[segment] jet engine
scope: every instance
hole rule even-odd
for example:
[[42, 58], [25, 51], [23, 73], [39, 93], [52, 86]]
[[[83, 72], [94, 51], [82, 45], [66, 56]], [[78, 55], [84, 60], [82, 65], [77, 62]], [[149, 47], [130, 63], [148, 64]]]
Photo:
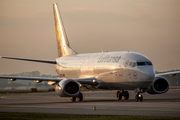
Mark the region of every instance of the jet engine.
[[74, 80], [70, 79], [66, 79], [61, 81], [56, 85], [56, 86], [55, 90], [57, 94], [61, 97], [75, 97], [79, 95], [80, 91], [80, 86], [78, 82]]
[[155, 78], [152, 84], [148, 86], [147, 93], [152, 94], [159, 94], [167, 92], [169, 88], [169, 84], [167, 80], [168, 79], [166, 79], [162, 77], [155, 77]]

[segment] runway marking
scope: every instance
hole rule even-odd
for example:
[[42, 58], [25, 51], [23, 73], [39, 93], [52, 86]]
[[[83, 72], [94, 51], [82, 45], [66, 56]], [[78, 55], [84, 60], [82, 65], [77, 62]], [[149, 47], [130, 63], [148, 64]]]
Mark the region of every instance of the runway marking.
[[[0, 105], [1, 109], [3, 107], [19, 107], [24, 108], [22, 107], [35, 108], [52, 108], [67, 109], [92, 109], [93, 107], [92, 108], [88, 107], [60, 107], [46, 106], [30, 106], [16, 105]], [[180, 110], [164, 110], [158, 109], [160, 110], [150, 109], [129, 109], [115, 108], [97, 108], [97, 110], [110, 110], [125, 111], [152, 111], [157, 112], [155, 111], [170, 112], [180, 112]]]

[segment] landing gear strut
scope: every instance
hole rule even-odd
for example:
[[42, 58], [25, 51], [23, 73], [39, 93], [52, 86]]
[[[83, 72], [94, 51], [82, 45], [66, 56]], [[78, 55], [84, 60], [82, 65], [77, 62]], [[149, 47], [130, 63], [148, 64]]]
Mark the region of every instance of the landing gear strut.
[[117, 91], [117, 92], [116, 96], [117, 100], [121, 100], [123, 95], [124, 99], [124, 100], [128, 100], [129, 99], [129, 95], [128, 91], [121, 90], [123, 91]]
[[78, 100], [78, 101], [82, 101], [83, 99], [83, 95], [80, 91], [78, 98], [77, 96]]
[[[78, 101], [82, 101], [83, 99], [83, 94], [80, 92], [78, 96], [77, 95]], [[71, 102], [75, 102], [76, 101], [76, 97], [70, 97], [71, 101]]]
[[76, 97], [70, 97], [71, 101], [71, 102], [75, 102], [76, 101]]

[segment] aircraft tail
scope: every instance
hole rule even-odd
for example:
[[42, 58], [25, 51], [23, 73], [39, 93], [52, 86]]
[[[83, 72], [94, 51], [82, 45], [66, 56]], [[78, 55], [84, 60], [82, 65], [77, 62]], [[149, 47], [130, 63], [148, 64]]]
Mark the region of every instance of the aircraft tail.
[[78, 54], [70, 45], [67, 37], [65, 29], [63, 23], [58, 7], [57, 3], [54, 3], [53, 6], [54, 15], [56, 31], [57, 42], [58, 52], [58, 56], [61, 57], [69, 55]]

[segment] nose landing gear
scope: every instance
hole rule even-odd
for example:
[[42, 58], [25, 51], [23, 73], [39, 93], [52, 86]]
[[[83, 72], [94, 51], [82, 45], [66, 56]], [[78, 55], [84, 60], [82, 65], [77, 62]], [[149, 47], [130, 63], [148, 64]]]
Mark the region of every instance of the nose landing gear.
[[136, 102], [140, 101], [141, 103], [143, 100], [143, 96], [139, 93], [144, 93], [145, 91], [145, 89], [139, 88], [137, 88], [137, 90], [136, 88], [134, 92], [137, 93], [135, 97]]
[[143, 100], [143, 96], [138, 93], [135, 97], [136, 102], [140, 101], [141, 103]]
[[126, 91], [122, 90], [123, 91], [120, 90], [119, 92], [118, 90], [116, 96], [117, 100], [121, 100], [123, 95], [124, 99], [124, 100], [128, 100], [129, 99], [129, 95], [128, 91]]

